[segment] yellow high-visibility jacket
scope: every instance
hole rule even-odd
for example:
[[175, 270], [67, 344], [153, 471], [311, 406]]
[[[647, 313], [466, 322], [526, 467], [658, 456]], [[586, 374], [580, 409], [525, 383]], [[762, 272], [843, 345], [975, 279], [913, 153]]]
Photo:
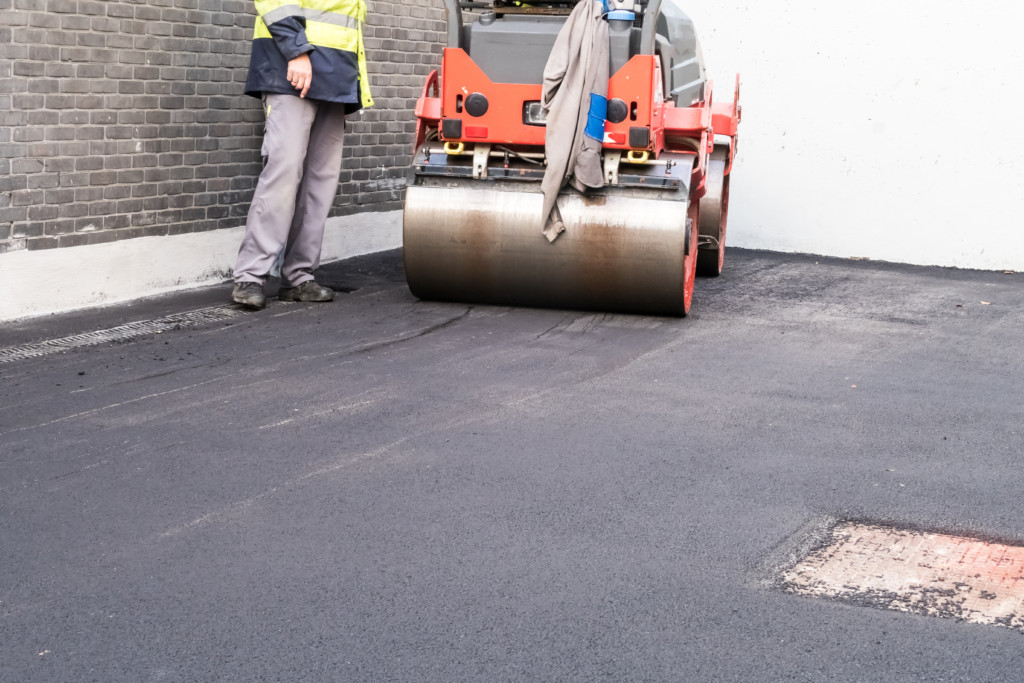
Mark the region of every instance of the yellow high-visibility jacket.
[[257, 17], [245, 93], [258, 97], [265, 93], [300, 94], [287, 80], [287, 62], [303, 54], [309, 54], [313, 73], [312, 84], [306, 98], [346, 104], [347, 114], [373, 105], [368, 81], [362, 31], [367, 9], [365, 0], [255, 0]]

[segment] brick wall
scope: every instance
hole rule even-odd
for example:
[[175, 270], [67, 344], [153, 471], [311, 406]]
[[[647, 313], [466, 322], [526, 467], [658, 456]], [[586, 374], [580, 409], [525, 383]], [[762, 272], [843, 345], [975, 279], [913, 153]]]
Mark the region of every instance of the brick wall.
[[[0, 252], [74, 246], [151, 235], [170, 235], [242, 225], [261, 165], [259, 152], [263, 118], [257, 100], [242, 94], [254, 21], [253, 0], [0, 0]], [[413, 108], [427, 73], [439, 63], [445, 21], [441, 0], [368, 0], [369, 16], [364, 29], [375, 107], [351, 118], [346, 137], [346, 154], [333, 214], [400, 209], [414, 130]]]

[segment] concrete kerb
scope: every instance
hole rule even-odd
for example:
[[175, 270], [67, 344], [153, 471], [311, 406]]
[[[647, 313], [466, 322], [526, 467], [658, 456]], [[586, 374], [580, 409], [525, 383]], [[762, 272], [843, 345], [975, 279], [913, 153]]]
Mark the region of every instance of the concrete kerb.
[[[9, 252], [0, 256], [0, 290], [6, 293], [0, 300], [0, 322], [83, 309], [223, 282], [229, 278], [244, 228], [237, 228], [164, 237], [147, 237], [104, 244], [50, 250]], [[333, 217], [327, 220], [322, 256], [324, 263], [400, 247], [402, 242], [401, 210]]]

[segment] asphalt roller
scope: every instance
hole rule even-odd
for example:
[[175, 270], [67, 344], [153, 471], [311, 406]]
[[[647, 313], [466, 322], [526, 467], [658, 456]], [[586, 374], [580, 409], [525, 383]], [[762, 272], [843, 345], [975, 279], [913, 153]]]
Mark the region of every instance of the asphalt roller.
[[[717, 277], [724, 264], [729, 178], [735, 156], [740, 115], [738, 82], [726, 102], [715, 102], [693, 25], [676, 0], [570, 0], [538, 2], [444, 0], [449, 29], [441, 69], [430, 74], [416, 108], [417, 125], [414, 157], [404, 210], [404, 261], [409, 290], [420, 299], [664, 315], [686, 315], [690, 308], [696, 273]], [[604, 187], [581, 192], [566, 183], [555, 201], [565, 229], [553, 242], [544, 236], [543, 196], [540, 186], [546, 172], [545, 141], [547, 112], [542, 105], [543, 73], [556, 38], [578, 1], [603, 4], [608, 25], [609, 80], [601, 157]], [[467, 22], [462, 10], [472, 8], [475, 21]]]

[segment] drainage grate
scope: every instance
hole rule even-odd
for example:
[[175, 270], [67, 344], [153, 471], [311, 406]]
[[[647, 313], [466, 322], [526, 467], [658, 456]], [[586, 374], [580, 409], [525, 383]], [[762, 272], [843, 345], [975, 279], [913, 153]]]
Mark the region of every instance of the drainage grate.
[[[246, 314], [245, 310], [232, 304], [228, 304], [177, 314], [154, 320], [135, 322], [108, 329], [0, 349], [0, 363], [12, 362], [30, 358], [34, 358], [75, 348], [114, 342], [121, 342], [156, 333], [223, 320]], [[278, 302], [268, 302], [268, 308]]]
[[829, 542], [780, 575], [783, 589], [796, 594], [830, 598], [912, 613], [956, 619], [981, 624], [996, 624], [1024, 632], [1024, 547], [992, 543], [972, 538], [908, 530], [879, 525], [842, 522], [834, 526]]

